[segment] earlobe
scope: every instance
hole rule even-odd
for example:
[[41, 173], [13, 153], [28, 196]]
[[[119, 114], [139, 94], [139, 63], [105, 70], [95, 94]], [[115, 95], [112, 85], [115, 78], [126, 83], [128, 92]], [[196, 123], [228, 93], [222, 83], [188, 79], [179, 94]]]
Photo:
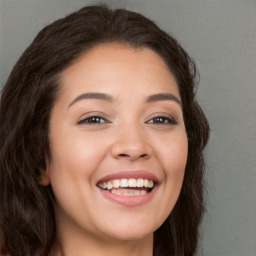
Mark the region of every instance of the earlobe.
[[48, 186], [50, 183], [50, 178], [49, 171], [48, 169], [46, 170], [41, 170], [41, 176], [39, 182], [40, 184], [44, 186]]

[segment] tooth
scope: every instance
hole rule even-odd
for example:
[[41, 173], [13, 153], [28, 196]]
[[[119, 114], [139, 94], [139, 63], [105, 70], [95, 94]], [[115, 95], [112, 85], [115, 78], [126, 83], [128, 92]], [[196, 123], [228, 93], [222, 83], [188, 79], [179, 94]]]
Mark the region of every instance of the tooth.
[[118, 194], [120, 195], [121, 194], [119, 190], [113, 189], [112, 188], [111, 193]]
[[148, 187], [148, 184], [149, 180], [148, 179], [144, 179], [143, 181], [143, 185], [144, 187]]
[[112, 189], [111, 192], [112, 193], [120, 195], [128, 196], [132, 196], [143, 195], [147, 194], [147, 191], [145, 190], [128, 189], [127, 189]]
[[153, 182], [152, 180], [149, 180], [148, 185], [149, 188], [153, 188], [154, 183]]
[[113, 188], [114, 186], [114, 188], [118, 188], [119, 187], [119, 183], [120, 183], [118, 179], [114, 180]]
[[119, 192], [120, 195], [126, 195], [126, 191], [122, 189], [120, 189]]
[[141, 190], [140, 193], [141, 195], [145, 195], [147, 192], [145, 190]]
[[103, 183], [99, 183], [98, 186], [101, 188], [103, 188]]
[[109, 190], [113, 188], [111, 187], [113, 187], [111, 182], [108, 182], [107, 185], [107, 189]]
[[136, 187], [136, 180], [134, 179], [129, 179], [128, 181], [129, 187]]
[[105, 190], [107, 188], [107, 184], [108, 183], [104, 182], [103, 181], [102, 186]]
[[132, 190], [128, 190], [127, 193], [129, 195], [134, 195], [134, 191]]
[[137, 180], [137, 187], [143, 187], [143, 178], [142, 180], [141, 178]]
[[120, 186], [123, 187], [128, 187], [128, 183], [127, 179], [121, 179]]
[[134, 195], [140, 195], [140, 190], [135, 190], [134, 193]]

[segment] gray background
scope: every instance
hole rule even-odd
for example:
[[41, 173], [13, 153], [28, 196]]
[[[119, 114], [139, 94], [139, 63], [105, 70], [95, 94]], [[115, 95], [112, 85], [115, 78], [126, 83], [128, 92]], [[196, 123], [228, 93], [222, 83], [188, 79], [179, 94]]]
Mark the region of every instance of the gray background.
[[[198, 250], [198, 256], [204, 255], [208, 256], [256, 256], [256, 250], [256, 153], [256, 99], [256, 0], [245, 1], [241, 0], [203, 1], [196, 0], [178, 1], [143, 1], [110, 1], [103, 1], [113, 8], [119, 7], [126, 8], [141, 13], [154, 20], [158, 25], [178, 39], [184, 47], [195, 60], [200, 70], [201, 80], [197, 97], [209, 120], [211, 128], [211, 137], [205, 152], [207, 163], [205, 174], [205, 181], [207, 189], [206, 198], [206, 204], [207, 210], [201, 228], [201, 238]], [[48, 1], [44, 0], [24, 1], [2, 0], [0, 7], [0, 74], [1, 86], [3, 86], [14, 64], [20, 55], [36, 35], [39, 30], [49, 23], [87, 4], [98, 3], [98, 1], [68, 1], [56, 0]]]

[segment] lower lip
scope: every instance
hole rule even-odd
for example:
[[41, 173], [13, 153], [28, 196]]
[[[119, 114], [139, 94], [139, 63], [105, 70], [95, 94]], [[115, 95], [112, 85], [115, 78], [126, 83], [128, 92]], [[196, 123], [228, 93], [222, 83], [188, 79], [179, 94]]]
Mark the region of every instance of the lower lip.
[[128, 196], [111, 193], [105, 190], [99, 188], [102, 194], [105, 198], [109, 200], [117, 203], [127, 207], [131, 207], [140, 206], [145, 204], [149, 202], [154, 196], [157, 190], [157, 187], [154, 187], [154, 188], [151, 192], [144, 195], [140, 195]]

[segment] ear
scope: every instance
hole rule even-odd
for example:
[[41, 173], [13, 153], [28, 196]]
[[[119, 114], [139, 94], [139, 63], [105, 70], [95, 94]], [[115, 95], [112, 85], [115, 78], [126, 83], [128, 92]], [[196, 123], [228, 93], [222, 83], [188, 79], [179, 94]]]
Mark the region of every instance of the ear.
[[39, 180], [39, 183], [44, 186], [48, 186], [49, 185], [51, 180], [50, 179], [49, 169], [48, 168], [45, 170], [40, 170], [41, 174], [41, 176]]

